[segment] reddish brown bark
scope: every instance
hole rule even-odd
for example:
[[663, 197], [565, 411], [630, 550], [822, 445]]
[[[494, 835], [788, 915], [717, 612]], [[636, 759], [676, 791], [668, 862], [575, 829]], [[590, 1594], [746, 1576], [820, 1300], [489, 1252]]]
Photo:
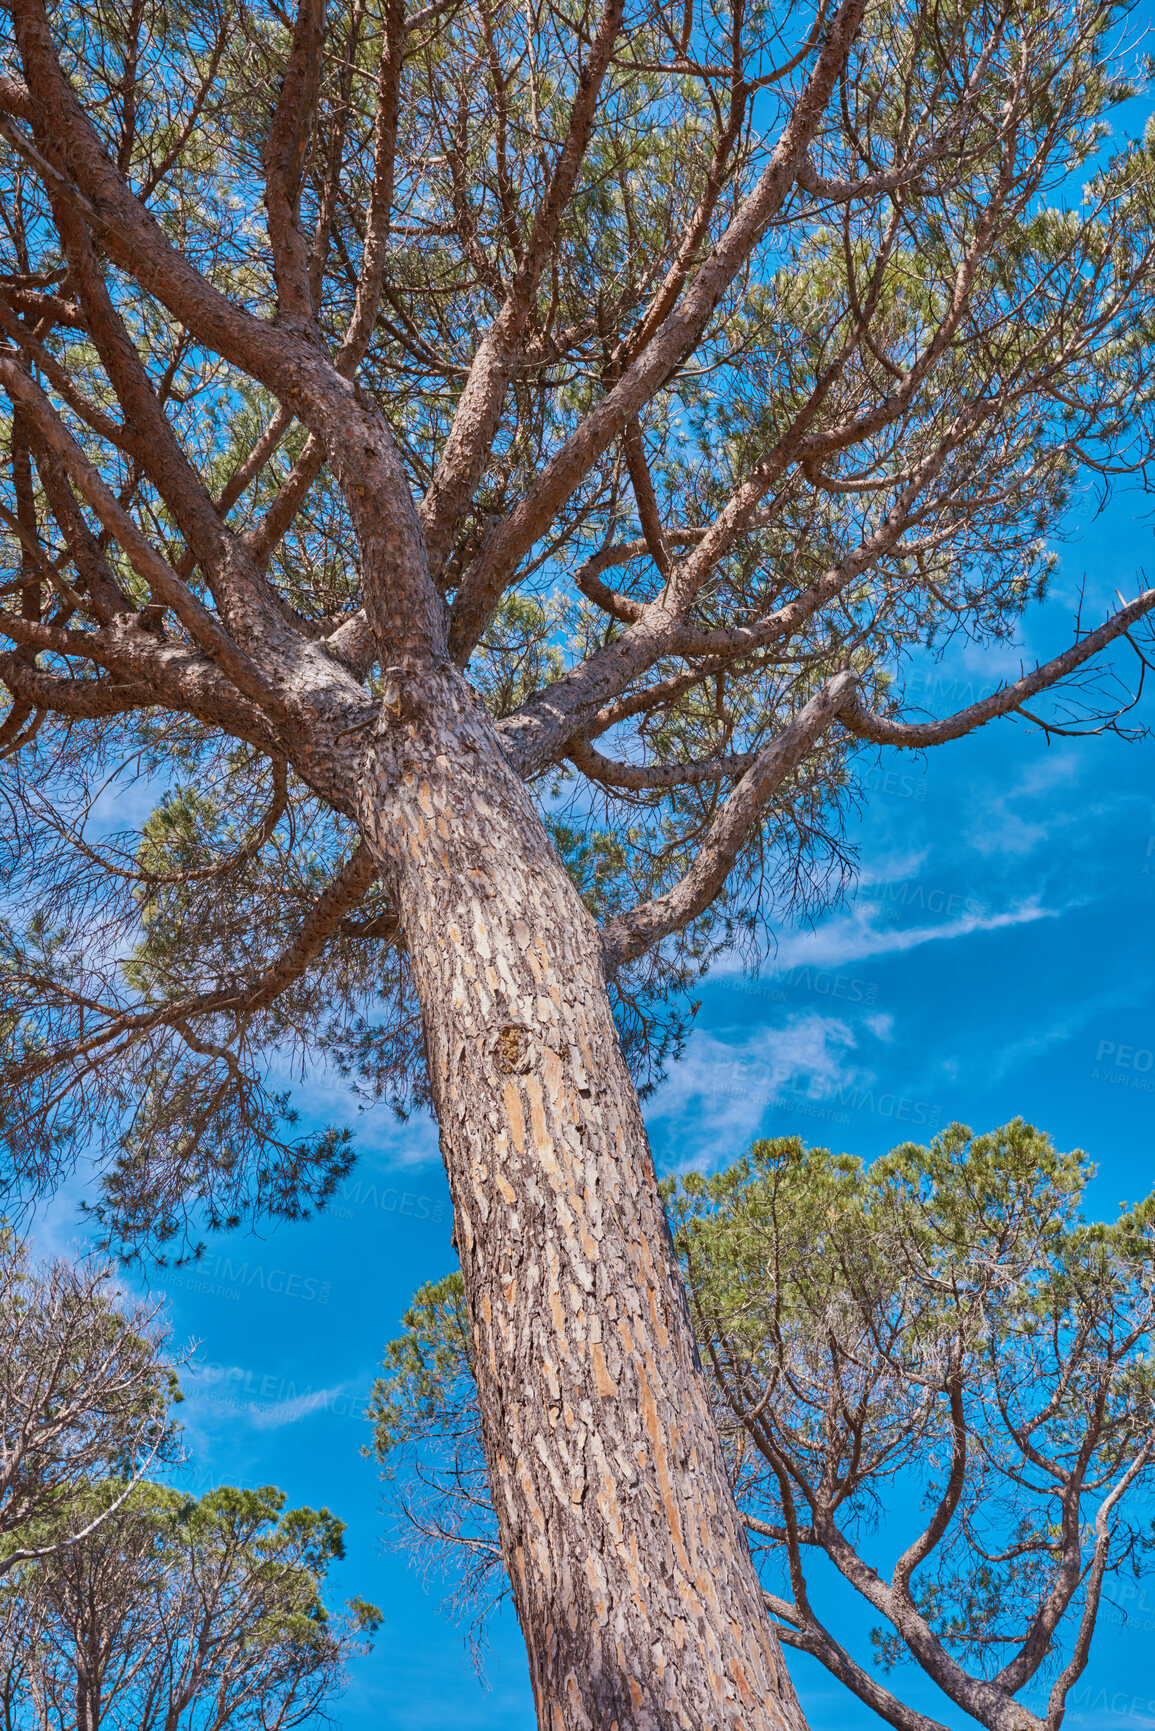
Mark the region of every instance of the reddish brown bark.
[[604, 983], [599, 934], [560, 863], [524, 788], [505, 763], [488, 718], [454, 670], [403, 681], [400, 722], [373, 742], [361, 791], [361, 825], [396, 896], [421, 1003], [430, 1071], [475, 1342], [484, 1439], [514, 1599], [527, 1644], [540, 1724], [568, 1728], [762, 1727], [798, 1731], [804, 1722], [764, 1608], [709, 1414], [637, 1096], [620, 1054]]

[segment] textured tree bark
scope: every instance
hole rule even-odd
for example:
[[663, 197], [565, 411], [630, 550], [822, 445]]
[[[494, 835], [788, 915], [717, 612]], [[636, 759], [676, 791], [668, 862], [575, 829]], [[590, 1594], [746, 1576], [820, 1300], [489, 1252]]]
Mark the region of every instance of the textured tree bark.
[[621, 1057], [603, 979], [598, 933], [553, 850], [524, 788], [504, 761], [488, 718], [456, 669], [443, 665], [398, 682], [399, 724], [380, 731], [369, 749], [362, 799], [361, 827], [395, 893], [422, 1008], [431, 1077], [475, 1342], [483, 1433], [515, 1602], [528, 1650], [539, 1723], [551, 1731], [663, 1731], [667, 1727], [802, 1728], [804, 1721], [768, 1620], [708, 1409], [637, 1096]]

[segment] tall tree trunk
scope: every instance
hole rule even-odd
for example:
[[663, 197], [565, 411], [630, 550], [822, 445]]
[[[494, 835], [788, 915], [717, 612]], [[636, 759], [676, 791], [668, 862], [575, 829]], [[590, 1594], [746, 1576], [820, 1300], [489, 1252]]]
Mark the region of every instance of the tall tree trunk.
[[368, 751], [361, 825], [397, 898], [422, 1010], [431, 1078], [474, 1337], [483, 1434], [513, 1596], [527, 1645], [539, 1724], [553, 1731], [649, 1731], [693, 1727], [797, 1730], [805, 1724], [767, 1617], [710, 1415], [637, 1097], [621, 1056], [603, 979], [597, 931], [551, 845], [525, 789], [503, 760], [490, 722], [460, 674], [445, 666], [400, 683], [400, 725], [383, 730]]

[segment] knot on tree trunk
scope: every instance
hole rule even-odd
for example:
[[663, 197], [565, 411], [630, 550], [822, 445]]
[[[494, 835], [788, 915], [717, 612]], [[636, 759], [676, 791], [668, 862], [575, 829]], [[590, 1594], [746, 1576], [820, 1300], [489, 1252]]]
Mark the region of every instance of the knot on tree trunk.
[[503, 1075], [526, 1074], [532, 1068], [537, 1043], [529, 1029], [519, 1023], [507, 1022], [500, 1029], [491, 1043], [492, 1054], [498, 1071]]

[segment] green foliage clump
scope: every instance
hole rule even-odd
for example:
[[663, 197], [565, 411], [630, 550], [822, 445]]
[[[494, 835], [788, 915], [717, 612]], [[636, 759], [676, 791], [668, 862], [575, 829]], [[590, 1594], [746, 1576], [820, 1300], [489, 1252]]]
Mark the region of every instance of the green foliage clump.
[[[833, 1565], [881, 1617], [872, 1639], [877, 1666], [918, 1663], [941, 1684], [947, 1663], [959, 1665], [979, 1722], [996, 1726], [1008, 1700], [1046, 1676], [1062, 1698], [1082, 1669], [1106, 1584], [1149, 1558], [1155, 1536], [1146, 1514], [1155, 1478], [1155, 1194], [1103, 1222], [1084, 1213], [1093, 1167], [1082, 1152], [1058, 1152], [1046, 1135], [1019, 1118], [983, 1136], [956, 1122], [925, 1146], [908, 1141], [872, 1164], [791, 1138], [757, 1141], [744, 1157], [713, 1175], [690, 1171], [662, 1186], [694, 1333], [735, 1489], [783, 1641], [816, 1656], [877, 1711], [899, 1706], [824, 1625], [807, 1588], [818, 1559]], [[486, 1481], [461, 1276], [423, 1287], [387, 1355], [371, 1409], [376, 1441], [409, 1539], [482, 1616], [504, 1582]], [[886, 1576], [877, 1552], [893, 1553], [897, 1539], [900, 1559]]]

